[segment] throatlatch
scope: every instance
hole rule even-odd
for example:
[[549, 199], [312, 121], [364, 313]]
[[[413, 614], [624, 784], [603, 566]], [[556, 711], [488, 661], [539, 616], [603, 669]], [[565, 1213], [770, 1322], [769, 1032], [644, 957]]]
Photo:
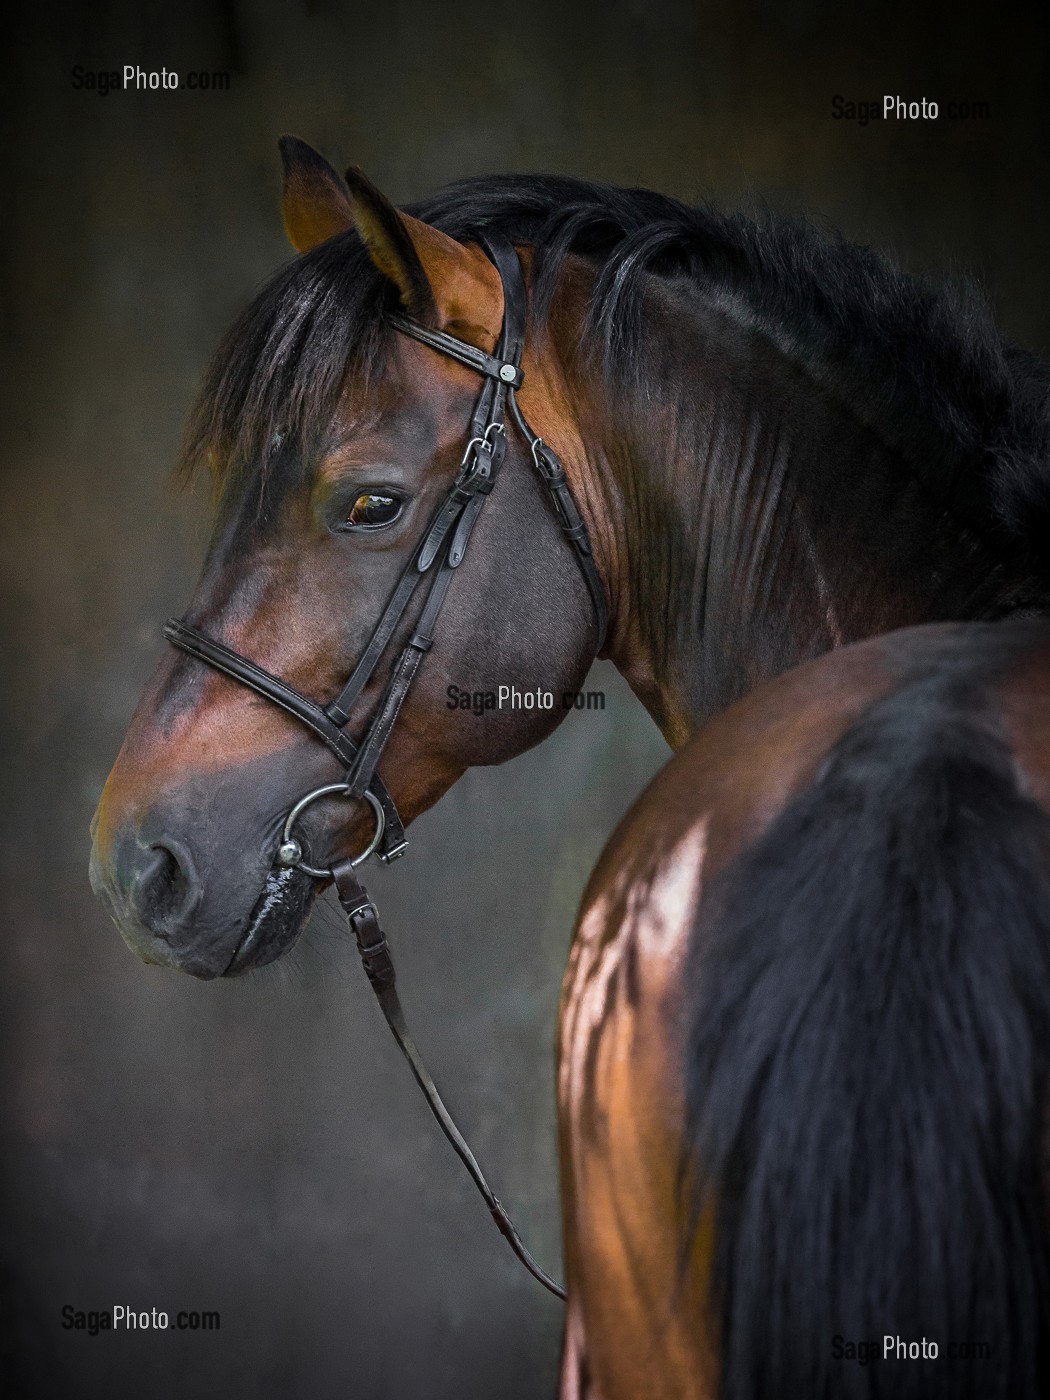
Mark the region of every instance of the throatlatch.
[[[337, 698], [322, 707], [276, 676], [180, 619], [169, 619], [163, 633], [170, 643], [265, 697], [305, 724], [345, 767], [344, 780], [312, 790], [295, 803], [285, 820], [274, 863], [322, 880], [333, 880], [371, 985], [388, 1024], [443, 1132], [465, 1165], [505, 1238], [528, 1271], [560, 1299], [566, 1294], [531, 1257], [506, 1211], [490, 1188], [471, 1149], [450, 1116], [408, 1030], [398, 995], [392, 958], [374, 906], [354, 872], [372, 852], [385, 862], [395, 860], [407, 847], [403, 822], [375, 769], [425, 655], [433, 646], [435, 625], [454, 574], [464, 558], [471, 534], [504, 460], [507, 437], [506, 409], [526, 442], [592, 598], [596, 622], [596, 653], [604, 643], [608, 620], [606, 598], [582, 519], [557, 454], [530, 429], [517, 402], [527, 311], [525, 283], [516, 249], [503, 237], [488, 233], [479, 240], [499, 273], [504, 291], [504, 319], [494, 357], [444, 332], [431, 330], [398, 313], [388, 317], [393, 328], [481, 374], [484, 381], [472, 414], [467, 445], [456, 478], [409, 559], [353, 671]], [[328, 869], [307, 864], [303, 847], [293, 831], [296, 821], [311, 803], [331, 794], [364, 799], [370, 804], [377, 826], [365, 851]], [[354, 705], [381, 661], [416, 589], [429, 578], [420, 620], [390, 670], [387, 683], [359, 743], [345, 729]]]

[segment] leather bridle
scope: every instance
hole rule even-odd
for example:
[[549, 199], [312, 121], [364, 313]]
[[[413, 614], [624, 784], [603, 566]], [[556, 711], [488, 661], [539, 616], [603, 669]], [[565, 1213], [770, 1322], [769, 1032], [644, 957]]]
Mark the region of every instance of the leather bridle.
[[[528, 426], [517, 402], [527, 315], [526, 290], [518, 253], [504, 237], [489, 233], [478, 239], [501, 277], [504, 300], [503, 324], [495, 355], [396, 313], [387, 318], [393, 328], [479, 373], [484, 379], [470, 420], [468, 440], [458, 474], [408, 561], [349, 679], [335, 699], [320, 706], [284, 681], [184, 621], [170, 618], [163, 631], [169, 642], [281, 707], [308, 727], [346, 768], [344, 780], [311, 790], [295, 803], [285, 820], [274, 863], [334, 882], [369, 979], [388, 1023], [443, 1131], [465, 1164], [501, 1230], [526, 1268], [553, 1293], [564, 1299], [565, 1293], [533, 1260], [444, 1105], [408, 1031], [397, 992], [394, 967], [376, 908], [354, 873], [371, 853], [387, 863], [401, 856], [408, 845], [396, 806], [375, 770], [425, 655], [432, 648], [436, 623], [455, 572], [463, 561], [474, 526], [495, 484], [507, 449], [507, 413], [524, 439], [590, 592], [596, 620], [595, 653], [603, 646], [608, 620], [605, 592], [590, 547], [587, 531], [556, 453]], [[372, 840], [362, 854], [324, 869], [307, 864], [301, 843], [294, 834], [295, 823], [312, 802], [333, 795], [364, 799], [371, 806], [376, 824]], [[359, 743], [345, 729], [353, 708], [380, 663], [415, 592], [429, 579], [418, 623], [391, 668], [385, 688]]]

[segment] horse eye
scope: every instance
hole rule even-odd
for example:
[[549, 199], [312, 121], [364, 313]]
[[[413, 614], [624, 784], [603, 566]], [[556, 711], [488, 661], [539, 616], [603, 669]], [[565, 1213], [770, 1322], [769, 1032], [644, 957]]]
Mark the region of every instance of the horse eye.
[[364, 492], [357, 497], [346, 518], [346, 525], [352, 527], [375, 528], [392, 524], [400, 515], [403, 503], [400, 498], [374, 492]]

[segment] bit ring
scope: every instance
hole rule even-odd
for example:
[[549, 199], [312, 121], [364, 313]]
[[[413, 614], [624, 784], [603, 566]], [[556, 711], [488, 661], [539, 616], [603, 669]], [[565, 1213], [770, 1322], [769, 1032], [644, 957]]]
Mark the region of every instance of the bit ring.
[[[337, 795], [352, 796], [350, 788], [346, 783], [335, 783], [321, 786], [307, 793], [295, 803], [286, 817], [275, 859], [277, 865], [284, 868], [297, 868], [313, 878], [322, 879], [331, 879], [331, 869], [320, 869], [309, 865], [304, 861], [302, 844], [292, 835], [294, 824], [309, 805], [323, 797]], [[360, 795], [371, 806], [375, 819], [375, 831], [369, 843], [361, 853], [350, 861], [351, 867], [356, 868], [377, 850], [385, 831], [385, 814], [379, 801], [371, 791], [366, 790]]]

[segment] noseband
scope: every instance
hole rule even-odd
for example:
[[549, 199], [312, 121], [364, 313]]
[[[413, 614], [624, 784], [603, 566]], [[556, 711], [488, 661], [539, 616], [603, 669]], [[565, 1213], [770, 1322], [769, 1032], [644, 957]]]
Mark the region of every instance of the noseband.
[[[436, 623], [452, 580], [465, 555], [474, 526], [497, 479], [507, 446], [507, 412], [529, 447], [535, 468], [546, 488], [565, 537], [574, 551], [594, 606], [597, 653], [604, 642], [608, 619], [605, 595], [585, 528], [557, 454], [531, 430], [517, 403], [527, 312], [526, 291], [518, 254], [507, 240], [489, 233], [479, 240], [500, 275], [505, 302], [500, 340], [493, 356], [444, 332], [431, 330], [398, 313], [387, 318], [395, 329], [479, 373], [484, 379], [470, 421], [467, 444], [457, 476], [409, 559], [351, 675], [337, 697], [322, 707], [265, 669], [183, 621], [170, 618], [163, 631], [167, 641], [266, 698], [305, 724], [345, 767], [345, 779], [306, 792], [288, 812], [274, 859], [277, 865], [334, 882], [371, 983], [387, 1021], [441, 1127], [466, 1166], [504, 1236], [527, 1269], [552, 1292], [564, 1299], [564, 1292], [533, 1260], [503, 1207], [489, 1187], [474, 1156], [447, 1111], [409, 1033], [397, 993], [394, 967], [375, 907], [354, 871], [372, 853], [386, 863], [400, 857], [408, 845], [395, 803], [375, 770], [423, 659], [432, 648]], [[362, 854], [326, 869], [310, 865], [294, 829], [302, 813], [316, 800], [335, 795], [366, 800], [375, 818], [375, 834]], [[412, 597], [425, 578], [429, 581], [418, 623], [391, 668], [387, 682], [359, 743], [345, 731], [352, 709], [383, 658]]]

